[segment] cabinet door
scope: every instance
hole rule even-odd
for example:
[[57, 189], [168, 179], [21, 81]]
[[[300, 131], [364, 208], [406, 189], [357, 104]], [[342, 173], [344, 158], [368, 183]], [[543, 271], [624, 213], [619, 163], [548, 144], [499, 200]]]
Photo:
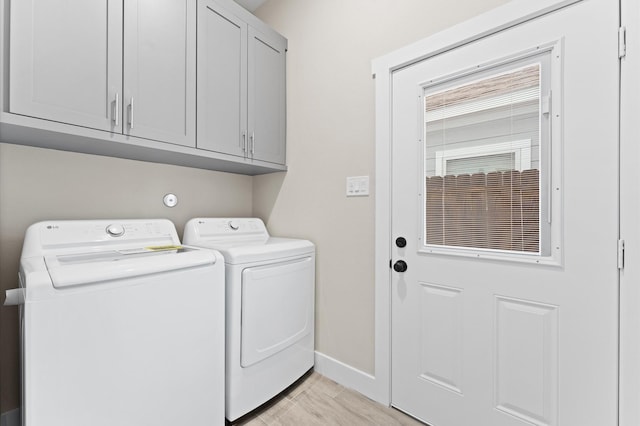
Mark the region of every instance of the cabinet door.
[[129, 135], [188, 146], [195, 146], [195, 47], [196, 17], [195, 2], [191, 0], [125, 0], [124, 41], [124, 112], [125, 124], [124, 133]]
[[116, 96], [121, 101], [119, 93], [122, 85], [122, 0], [17, 0], [11, 2], [10, 21], [10, 93], [9, 112], [108, 131], [120, 131], [121, 121], [116, 119], [115, 112], [120, 109], [116, 104]]
[[245, 157], [247, 144], [247, 24], [234, 15], [222, 9], [211, 1], [199, 2], [198, 19], [198, 101], [197, 148]]
[[250, 150], [250, 156], [256, 159], [281, 164], [285, 163], [286, 112], [285, 97], [285, 49], [286, 45], [284, 39], [266, 35], [249, 26], [248, 63], [249, 122]]

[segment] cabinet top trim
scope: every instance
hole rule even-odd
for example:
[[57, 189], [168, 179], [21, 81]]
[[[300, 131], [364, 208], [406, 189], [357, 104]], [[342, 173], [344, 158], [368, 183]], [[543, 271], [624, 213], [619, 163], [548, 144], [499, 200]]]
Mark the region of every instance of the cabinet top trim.
[[206, 0], [221, 7], [232, 13], [255, 29], [267, 36], [280, 39], [284, 50], [288, 51], [288, 41], [284, 36], [273, 29], [253, 14], [232, 0]]

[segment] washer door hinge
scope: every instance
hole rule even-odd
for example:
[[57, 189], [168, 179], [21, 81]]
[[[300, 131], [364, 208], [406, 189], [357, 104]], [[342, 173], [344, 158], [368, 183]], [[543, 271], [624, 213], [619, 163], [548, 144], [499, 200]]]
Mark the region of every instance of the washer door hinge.
[[623, 26], [619, 28], [618, 37], [618, 55], [620, 59], [624, 58], [626, 55], [626, 50], [627, 46], [626, 41], [626, 27]]
[[617, 257], [618, 269], [623, 269], [624, 267], [624, 263], [625, 245], [625, 241], [623, 240], [618, 240], [618, 250]]

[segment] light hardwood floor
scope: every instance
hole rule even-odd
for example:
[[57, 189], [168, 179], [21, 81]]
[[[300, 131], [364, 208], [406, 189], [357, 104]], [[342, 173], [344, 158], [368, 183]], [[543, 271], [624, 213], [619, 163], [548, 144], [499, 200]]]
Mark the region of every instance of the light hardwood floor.
[[355, 426], [375, 425], [386, 426], [423, 426], [425, 425], [393, 408], [389, 408], [371, 400], [356, 392], [346, 388], [315, 372], [310, 372], [280, 395], [257, 410], [231, 424], [235, 426], [320, 426], [334, 425]]

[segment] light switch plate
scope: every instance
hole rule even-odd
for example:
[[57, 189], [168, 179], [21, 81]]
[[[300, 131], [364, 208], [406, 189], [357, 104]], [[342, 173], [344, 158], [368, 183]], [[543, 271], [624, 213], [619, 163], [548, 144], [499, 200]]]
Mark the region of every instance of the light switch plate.
[[346, 184], [346, 197], [363, 196], [369, 196], [369, 176], [356, 176], [354, 177], [347, 177]]

